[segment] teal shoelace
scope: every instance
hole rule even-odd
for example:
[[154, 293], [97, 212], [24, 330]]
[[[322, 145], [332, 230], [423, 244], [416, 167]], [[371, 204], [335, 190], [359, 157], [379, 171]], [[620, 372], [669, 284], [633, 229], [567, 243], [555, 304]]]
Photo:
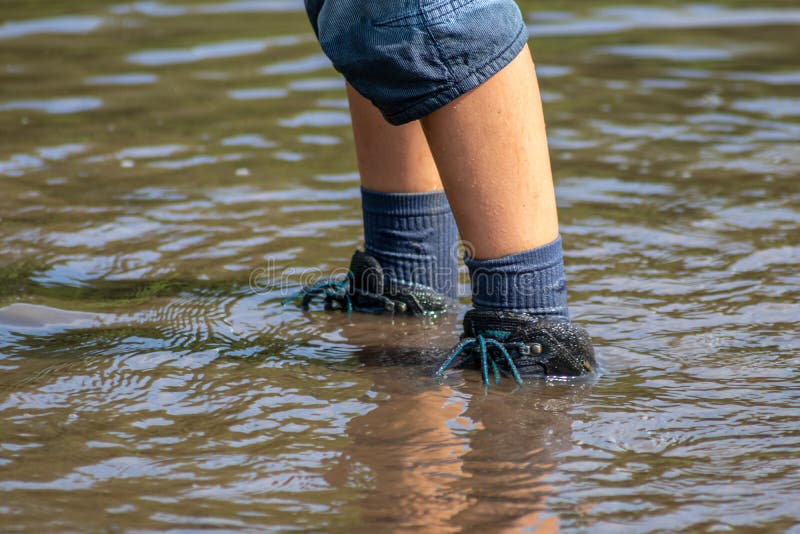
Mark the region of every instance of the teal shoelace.
[[347, 290], [351, 280], [351, 275], [349, 275], [343, 280], [323, 280], [313, 285], [302, 288], [301, 290], [291, 295], [282, 302], [282, 306], [302, 297], [301, 306], [306, 310], [314, 298], [322, 296], [326, 302], [330, 302], [335, 299], [341, 301], [343, 298], [346, 303], [346, 312], [351, 312], [353, 308], [352, 302]]
[[[449, 368], [459, 355], [469, 349], [478, 348], [480, 352], [482, 373], [483, 381], [486, 387], [490, 387], [488, 368], [491, 364], [495, 385], [499, 383], [501, 373], [493, 357], [489, 354], [490, 348], [496, 348], [506, 361], [517, 384], [522, 386], [522, 380], [516, 367], [505, 345], [499, 341], [490, 337], [485, 337], [479, 334], [475, 337], [464, 338], [461, 342], [452, 349], [452, 352], [448, 358], [439, 368], [433, 376], [437, 379], [441, 379], [444, 375], [445, 371]], [[507, 344], [517, 346], [521, 348], [527, 349], [527, 345], [521, 342], [513, 342]]]
[[357, 289], [351, 291], [354, 280], [354, 276], [351, 271], [344, 280], [325, 279], [313, 285], [307, 286], [282, 301], [282, 306], [302, 297], [301, 303], [302, 309], [308, 309], [311, 302], [318, 297], [322, 297], [328, 309], [333, 309], [332, 302], [338, 303], [340, 308], [349, 313], [355, 310], [364, 313], [405, 312], [407, 308], [407, 303], [400, 300], [394, 300], [383, 295], [372, 293]]

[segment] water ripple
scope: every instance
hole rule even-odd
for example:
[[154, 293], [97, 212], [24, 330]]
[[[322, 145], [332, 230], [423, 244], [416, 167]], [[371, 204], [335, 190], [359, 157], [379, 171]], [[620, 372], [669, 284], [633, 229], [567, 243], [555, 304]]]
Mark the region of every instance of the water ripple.
[[669, 29], [710, 28], [751, 27], [771, 25], [795, 25], [800, 23], [800, 10], [796, 9], [764, 8], [746, 9], [709, 5], [691, 5], [672, 8], [632, 6], [606, 8], [596, 10], [591, 18], [572, 17], [568, 12], [559, 17], [547, 17], [548, 22], [529, 24], [529, 31], [533, 37], [610, 34], [645, 29]]
[[228, 58], [261, 53], [269, 48], [295, 45], [307, 39], [300, 36], [284, 36], [264, 39], [247, 39], [199, 45], [183, 49], [173, 49], [151, 50], [129, 54], [127, 60], [131, 63], [148, 66], [160, 66], [190, 63], [212, 59]]
[[9, 21], [0, 25], [0, 39], [10, 39], [39, 34], [83, 34], [95, 31], [103, 24], [104, 19], [100, 17], [88, 16], [64, 16], [20, 21]]
[[144, 85], [153, 84], [158, 81], [158, 76], [154, 74], [144, 73], [126, 73], [122, 74], [106, 75], [88, 77], [84, 82], [88, 85], [121, 85], [125, 86], [134, 85]]
[[103, 104], [103, 100], [95, 97], [67, 97], [65, 98], [59, 98], [35, 100], [22, 100], [0, 103], [0, 111], [13, 111], [22, 110], [39, 111], [51, 114], [68, 114], [77, 113], [94, 110], [100, 108]]

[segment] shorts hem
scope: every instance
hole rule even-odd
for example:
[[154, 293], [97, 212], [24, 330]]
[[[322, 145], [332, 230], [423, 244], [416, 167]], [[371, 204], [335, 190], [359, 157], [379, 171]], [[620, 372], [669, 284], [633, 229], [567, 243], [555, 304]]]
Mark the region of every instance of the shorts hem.
[[507, 47], [498, 55], [488, 62], [456, 81], [451, 82], [438, 92], [398, 112], [384, 115], [387, 121], [394, 125], [401, 125], [421, 118], [433, 112], [480, 85], [505, 67], [517, 56], [528, 41], [527, 27], [523, 25], [518, 33]]

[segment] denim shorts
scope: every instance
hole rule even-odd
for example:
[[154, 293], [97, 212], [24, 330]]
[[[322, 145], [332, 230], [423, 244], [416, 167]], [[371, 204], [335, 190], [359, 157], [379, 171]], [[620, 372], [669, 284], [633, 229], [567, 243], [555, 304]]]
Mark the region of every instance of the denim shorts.
[[357, 91], [374, 103], [391, 124], [401, 124], [421, 118], [481, 84], [515, 58], [526, 43], [528, 35], [521, 13], [514, 0], [305, 0], [306, 9], [322, 48], [335, 67]]

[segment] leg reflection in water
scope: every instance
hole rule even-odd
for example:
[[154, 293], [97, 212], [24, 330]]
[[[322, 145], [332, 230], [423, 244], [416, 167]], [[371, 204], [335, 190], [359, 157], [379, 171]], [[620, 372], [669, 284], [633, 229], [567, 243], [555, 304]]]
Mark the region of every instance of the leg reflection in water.
[[[455, 385], [438, 384], [430, 379], [429, 367], [439, 349], [429, 347], [436, 339], [421, 348], [364, 348], [358, 357], [373, 383], [371, 395], [376, 406], [374, 410], [351, 421], [346, 428], [350, 442], [329, 475], [329, 482], [336, 487], [365, 487], [360, 507], [364, 531], [391, 529], [437, 532], [476, 531], [501, 531], [552, 532], [558, 528], [556, 516], [548, 513], [547, 499], [556, 490], [546, 482], [558, 454], [569, 442], [572, 419], [569, 412], [590, 390], [590, 384], [549, 384], [540, 381], [516, 389], [510, 381], [487, 395], [479, 377], [472, 373], [456, 374], [448, 381]], [[390, 336], [397, 339], [399, 326]]]

